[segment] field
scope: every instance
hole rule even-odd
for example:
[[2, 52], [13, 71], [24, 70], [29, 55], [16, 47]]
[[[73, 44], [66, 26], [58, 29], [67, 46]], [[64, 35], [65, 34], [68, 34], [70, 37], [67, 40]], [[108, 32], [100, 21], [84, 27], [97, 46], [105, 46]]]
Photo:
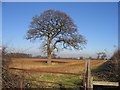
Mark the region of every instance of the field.
[[[77, 60], [67, 59], [69, 60], [61, 59], [52, 59], [52, 64], [50, 65], [49, 66], [46, 62], [47, 59], [43, 59], [27, 58], [13, 58], [12, 60], [12, 64], [8, 67], [15, 68], [20, 68], [24, 69], [37, 70], [35, 69], [39, 70], [52, 71], [62, 71], [66, 72], [79, 73], [84, 71], [85, 67], [85, 60]], [[105, 60], [91, 60], [91, 68], [95, 68], [99, 66], [105, 62], [107, 61]]]
[[[84, 76], [85, 66], [85, 62], [86, 60], [69, 59], [52, 59], [52, 64], [49, 64], [49, 65], [46, 63], [47, 59], [30, 58], [12, 58], [12, 62], [9, 67], [12, 68], [16, 68], [29, 70], [34, 71], [39, 71], [37, 72], [30, 72], [24, 73], [25, 78], [29, 79], [34, 78], [34, 80], [46, 81], [50, 82], [61, 83], [58, 85], [49, 83], [33, 82], [35, 81], [29, 82], [31, 83], [31, 87], [41, 86], [44, 87], [54, 87], [56, 88], [61, 87], [60, 85], [68, 84], [72, 85], [70, 86], [66, 85], [65, 87], [77, 87], [75, 86], [71, 86], [73, 85], [82, 85], [83, 80], [83, 76], [79, 75], [79, 76], [70, 75], [58, 74], [42, 73], [38, 72], [40, 71], [51, 72], [63, 72], [70, 73], [83, 74]], [[105, 60], [91, 60], [91, 67], [92, 69], [96, 68], [105, 62], [107, 61]], [[16, 73], [20, 73], [20, 72], [16, 70]]]

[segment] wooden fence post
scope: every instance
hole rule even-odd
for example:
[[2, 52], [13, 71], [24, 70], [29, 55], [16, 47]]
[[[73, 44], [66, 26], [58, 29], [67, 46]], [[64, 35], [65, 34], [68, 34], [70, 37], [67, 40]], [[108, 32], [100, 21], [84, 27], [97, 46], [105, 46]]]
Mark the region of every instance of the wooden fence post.
[[23, 80], [21, 80], [20, 83], [20, 90], [22, 90], [23, 84]]
[[90, 85], [91, 83], [90, 88], [93, 89], [93, 77], [91, 75], [91, 80]]
[[23, 69], [21, 76], [20, 86], [20, 90], [25, 90], [23, 89], [24, 85], [24, 74], [25, 76], [24, 72], [25, 73]]
[[88, 60], [86, 60], [85, 69], [85, 82], [84, 87], [85, 85], [85, 90], [89, 90], [93, 88], [91, 75], [91, 70], [90, 59]]

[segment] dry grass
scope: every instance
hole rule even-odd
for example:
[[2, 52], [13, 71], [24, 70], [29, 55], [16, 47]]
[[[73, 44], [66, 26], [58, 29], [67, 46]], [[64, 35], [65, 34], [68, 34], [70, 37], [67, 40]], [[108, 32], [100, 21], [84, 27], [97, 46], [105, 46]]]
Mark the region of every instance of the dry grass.
[[[12, 63], [8, 66], [11, 68], [30, 69], [28, 70], [35, 71], [40, 71], [38, 70], [42, 71], [46, 71], [50, 72], [48, 71], [55, 72], [64, 72], [73, 73], [82, 74], [79, 76], [70, 75], [62, 74], [54, 74], [48, 73], [32, 72], [23, 72], [16, 70], [15, 72], [13, 69], [13, 73], [19, 74], [20, 76], [24, 76], [24, 79], [29, 81], [26, 81], [30, 83], [30, 87], [33, 88], [37, 88], [41, 86], [42, 88], [42, 86], [46, 88], [48, 87], [55, 88], [61, 88], [60, 83], [63, 87], [64, 85], [64, 88], [77, 88], [77, 86], [68, 86], [63, 84], [67, 84], [76, 85], [82, 86], [83, 84], [83, 78], [85, 67], [85, 61], [87, 60], [79, 60], [75, 59], [77, 60], [69, 59], [52, 59], [52, 64], [50, 64], [44, 63], [48, 60], [46, 59], [30, 58], [12, 58]], [[107, 61], [105, 60], [92, 60], [91, 63], [92, 68], [95, 68], [99, 66], [105, 62]], [[30, 80], [32, 79], [36, 81], [40, 80], [54, 82], [59, 84], [57, 84], [42, 82], [35, 82]]]
[[[84, 71], [85, 67], [85, 60], [78, 60], [66, 59], [68, 60], [62, 59], [52, 59], [53, 63], [50, 65], [46, 65], [48, 64], [41, 62], [44, 61], [44, 62], [48, 59], [44, 59], [30, 58], [12, 58], [12, 64], [8, 67], [15, 68], [28, 69], [33, 70], [37, 70], [35, 69], [39, 70], [52, 71], [70, 72], [75, 73], [79, 73]], [[92, 68], [95, 68], [99, 66], [105, 62], [107, 61], [105, 60], [92, 60], [91, 63]], [[58, 62], [60, 63], [55, 63]]]

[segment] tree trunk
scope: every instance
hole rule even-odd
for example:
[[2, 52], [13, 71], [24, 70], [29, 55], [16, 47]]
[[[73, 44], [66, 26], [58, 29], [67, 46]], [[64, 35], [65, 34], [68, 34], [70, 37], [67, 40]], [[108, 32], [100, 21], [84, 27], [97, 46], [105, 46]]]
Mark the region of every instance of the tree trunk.
[[47, 47], [47, 56], [48, 58], [47, 63], [50, 64], [51, 64], [51, 60], [52, 58], [50, 45], [50, 40], [48, 40]]
[[47, 63], [50, 64], [51, 64], [51, 60], [52, 58], [50, 53], [48, 56], [48, 57]]

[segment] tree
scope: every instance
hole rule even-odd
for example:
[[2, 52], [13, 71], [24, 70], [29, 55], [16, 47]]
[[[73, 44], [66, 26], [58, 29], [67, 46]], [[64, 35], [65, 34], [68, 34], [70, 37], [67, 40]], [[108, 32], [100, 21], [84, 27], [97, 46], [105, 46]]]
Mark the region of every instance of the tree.
[[83, 57], [82, 55], [81, 57], [78, 58], [82, 60], [83, 58]]
[[72, 49], [74, 48], [75, 49], [79, 50], [83, 48], [86, 43], [86, 41], [84, 37], [80, 34], [79, 35], [77, 27], [73, 22], [73, 21], [66, 13], [58, 11], [52, 10], [46, 10], [48, 11], [44, 11], [41, 15], [37, 16], [34, 16], [31, 23], [30, 24], [29, 30], [27, 32], [26, 39], [29, 40], [34, 40], [38, 39], [43, 41], [44, 39], [44, 47], [48, 48], [47, 49], [48, 63], [51, 63], [52, 54], [55, 49], [59, 50], [58, 49], [57, 44], [60, 43], [61, 43], [61, 47], [67, 49], [67, 48]]
[[100, 58], [101, 53], [99, 53], [101, 52], [97, 53], [97, 59], [101, 59]]
[[102, 52], [101, 59], [104, 60], [105, 60], [107, 56], [105, 52]]
[[89, 59], [93, 59], [90, 55], [89, 58]]
[[97, 59], [100, 59], [105, 60], [107, 56], [105, 52], [98, 52], [97, 55]]

